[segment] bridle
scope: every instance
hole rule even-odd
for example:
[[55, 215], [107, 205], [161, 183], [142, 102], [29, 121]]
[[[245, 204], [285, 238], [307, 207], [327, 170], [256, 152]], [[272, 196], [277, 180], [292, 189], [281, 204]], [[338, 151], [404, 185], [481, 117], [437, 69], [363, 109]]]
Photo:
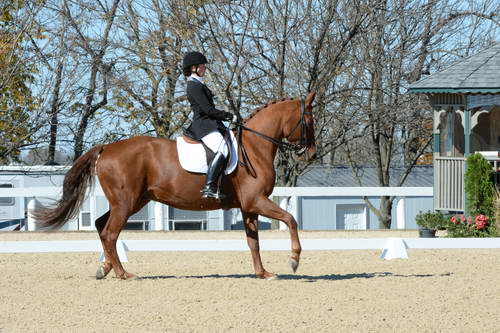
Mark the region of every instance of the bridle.
[[[300, 118], [298, 122], [295, 126], [290, 132], [290, 133], [286, 138], [287, 140], [294, 133], [296, 129], [300, 126], [300, 135], [299, 144], [290, 149], [295, 150], [295, 153], [300, 156], [305, 152], [310, 143], [314, 143], [314, 139], [309, 139], [307, 136], [307, 125], [305, 119], [305, 114], [313, 116], [311, 111], [305, 111], [305, 102], [304, 98], [300, 98]], [[289, 143], [288, 143], [290, 145], [294, 145]]]
[[307, 149], [309, 144], [314, 143], [314, 138], [311, 139], [307, 138], [307, 125], [305, 119], [305, 115], [312, 115], [311, 111], [305, 111], [305, 102], [304, 98], [300, 98], [300, 118], [298, 122], [295, 126], [285, 138], [287, 139], [300, 127], [300, 138], [298, 144], [288, 142], [284, 142], [264, 134], [245, 126], [240, 120], [233, 124], [237, 126], [237, 135], [238, 145], [243, 160], [239, 162], [244, 166], [247, 167], [251, 175], [255, 178], [257, 177], [256, 172], [252, 165], [242, 141], [242, 134], [243, 130], [253, 133], [278, 146], [281, 151], [294, 151], [296, 155], [301, 156]]
[[[314, 143], [314, 138], [311, 139], [307, 137], [307, 125], [305, 119], [305, 115], [312, 115], [312, 112], [305, 110], [305, 102], [304, 98], [300, 98], [300, 119], [294, 127], [290, 132], [284, 139], [288, 139], [300, 127], [300, 138], [298, 144], [287, 142], [283, 142], [282, 140], [278, 140], [245, 126], [240, 122], [234, 123], [238, 128], [238, 138], [241, 134], [241, 129], [248, 131], [257, 135], [269, 141], [278, 146], [279, 149], [283, 151], [287, 150], [295, 152], [299, 156], [303, 154], [306, 150], [309, 144]], [[239, 143], [242, 142], [238, 139]]]

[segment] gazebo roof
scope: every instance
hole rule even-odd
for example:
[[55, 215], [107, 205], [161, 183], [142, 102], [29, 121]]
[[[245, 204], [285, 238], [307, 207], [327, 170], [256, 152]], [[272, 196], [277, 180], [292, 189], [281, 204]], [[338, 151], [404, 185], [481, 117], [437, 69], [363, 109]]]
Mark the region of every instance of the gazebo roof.
[[500, 41], [476, 54], [458, 61], [449, 67], [441, 71], [424, 78], [410, 85], [409, 90], [410, 93], [460, 93], [493, 94], [500, 93]]

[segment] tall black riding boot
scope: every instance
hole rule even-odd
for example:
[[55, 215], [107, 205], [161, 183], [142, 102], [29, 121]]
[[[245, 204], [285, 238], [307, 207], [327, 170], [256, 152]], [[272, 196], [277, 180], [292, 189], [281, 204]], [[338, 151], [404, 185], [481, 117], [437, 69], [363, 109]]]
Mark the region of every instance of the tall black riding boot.
[[217, 152], [207, 170], [205, 185], [201, 191], [202, 195], [202, 198], [218, 198], [222, 197], [218, 194], [218, 179], [221, 172], [224, 166], [225, 158], [221, 152]]

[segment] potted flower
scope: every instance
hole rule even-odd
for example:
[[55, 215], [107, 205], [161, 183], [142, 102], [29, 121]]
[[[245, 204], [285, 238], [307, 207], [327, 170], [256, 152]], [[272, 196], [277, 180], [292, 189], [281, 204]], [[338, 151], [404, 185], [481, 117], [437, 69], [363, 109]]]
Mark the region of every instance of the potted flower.
[[467, 216], [462, 215], [456, 216], [451, 216], [447, 229], [448, 233], [448, 237], [494, 237], [496, 234], [496, 229], [493, 221], [487, 216], [483, 214]]
[[419, 233], [420, 237], [427, 238], [431, 238], [435, 237], [436, 231], [444, 228], [445, 223], [445, 219], [443, 215], [439, 212], [433, 212], [429, 211], [425, 213], [420, 212], [416, 217], [416, 222], [419, 227]]

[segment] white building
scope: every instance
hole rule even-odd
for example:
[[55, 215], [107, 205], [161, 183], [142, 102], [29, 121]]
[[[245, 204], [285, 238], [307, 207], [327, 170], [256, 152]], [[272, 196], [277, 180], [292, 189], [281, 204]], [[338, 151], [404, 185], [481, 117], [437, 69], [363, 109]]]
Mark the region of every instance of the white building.
[[[419, 211], [433, 210], [432, 181], [432, 167], [416, 167], [405, 183], [405, 187], [376, 187], [375, 169], [367, 168], [363, 171], [363, 187], [356, 186], [350, 168], [312, 167], [299, 178], [298, 187], [292, 188], [275, 188], [273, 199], [295, 216], [299, 224], [299, 228], [305, 230], [358, 229], [379, 229], [378, 220], [365, 203], [362, 196], [367, 196], [376, 207], [380, 204], [380, 195], [396, 196], [392, 213], [392, 229], [416, 229], [415, 216]], [[36, 204], [46, 205], [59, 198], [64, 176], [69, 167], [63, 166], [5, 166], [0, 168], [0, 230], [12, 230], [17, 227], [23, 230], [27, 229], [26, 221], [28, 206]], [[158, 203], [151, 202], [129, 219], [125, 229], [152, 230], [224, 230], [243, 229], [242, 220], [239, 210], [191, 211], [181, 210]], [[108, 203], [97, 181], [95, 192], [89, 193], [76, 219], [70, 221], [64, 225], [63, 230], [94, 230], [94, 220], [108, 210]], [[259, 220], [261, 229], [284, 228], [283, 224], [263, 217]], [[394, 168], [393, 175], [396, 180], [399, 170]]]

